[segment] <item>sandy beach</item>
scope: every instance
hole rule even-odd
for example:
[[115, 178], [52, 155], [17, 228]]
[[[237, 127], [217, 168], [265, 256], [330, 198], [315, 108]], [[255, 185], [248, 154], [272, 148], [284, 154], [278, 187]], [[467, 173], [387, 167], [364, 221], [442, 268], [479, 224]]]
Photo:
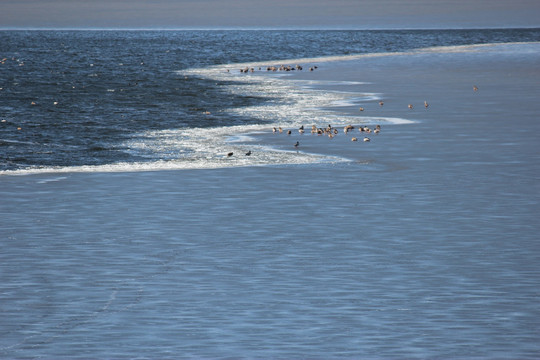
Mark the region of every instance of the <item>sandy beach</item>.
[[[3, 301], [0, 353], [5, 358], [32, 357], [60, 358], [80, 354], [80, 358], [168, 357], [329, 358], [503, 358], [534, 358], [540, 351], [538, 343], [540, 307], [537, 303], [540, 254], [537, 242], [540, 192], [539, 124], [540, 104], [537, 100], [540, 77], [538, 43], [519, 52], [501, 51], [508, 44], [488, 50], [364, 58], [320, 64], [315, 72], [296, 72], [289, 80], [332, 80], [332, 84], [315, 85], [328, 91], [371, 92], [379, 94], [384, 106], [377, 99], [342, 107], [343, 116], [360, 113], [367, 117], [393, 117], [414, 120], [411, 124], [381, 124], [381, 133], [363, 143], [363, 133], [340, 134], [332, 139], [311, 134], [294, 131], [290, 134], [257, 133], [252, 143], [296, 151], [292, 145], [299, 140], [299, 152], [337, 156], [348, 161], [297, 165], [236, 167], [215, 169], [109, 173], [58, 173], [0, 177], [0, 228], [4, 244], [0, 259]], [[366, 82], [349, 86], [342, 81]]]

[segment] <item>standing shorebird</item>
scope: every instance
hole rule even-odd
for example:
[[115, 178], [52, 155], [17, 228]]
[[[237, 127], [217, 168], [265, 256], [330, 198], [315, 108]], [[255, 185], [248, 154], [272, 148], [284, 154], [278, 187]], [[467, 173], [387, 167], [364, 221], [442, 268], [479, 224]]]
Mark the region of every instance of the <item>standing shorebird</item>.
[[297, 141], [294, 145], [294, 146], [297, 150], [299, 146], [299, 141]]

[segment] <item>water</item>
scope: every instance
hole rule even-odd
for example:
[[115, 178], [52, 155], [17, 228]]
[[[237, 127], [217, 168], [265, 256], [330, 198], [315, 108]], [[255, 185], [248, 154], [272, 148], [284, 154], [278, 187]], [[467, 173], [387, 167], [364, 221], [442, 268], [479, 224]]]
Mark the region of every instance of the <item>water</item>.
[[[320, 116], [321, 122], [335, 120], [318, 113], [304, 113], [298, 109], [320, 107], [322, 99], [274, 84], [265, 87], [258, 84], [244, 84], [235, 77], [212, 78], [190, 70], [217, 65], [261, 62], [279, 66], [281, 60], [387, 52], [400, 52], [427, 47], [522, 41], [538, 41], [540, 34], [537, 29], [503, 30], [404, 31], [75, 31], [0, 31], [0, 57], [6, 59], [0, 67], [0, 121], [0, 171], [97, 165], [124, 164], [128, 167], [161, 160], [196, 159], [200, 166], [222, 166], [214, 157], [222, 148], [207, 149], [209, 144], [192, 144], [192, 136], [175, 138], [173, 147], [158, 139], [158, 145], [140, 146], [160, 136], [167, 138], [167, 131], [268, 124], [301, 121], [302, 114], [309, 119]], [[242, 65], [230, 65], [235, 75]], [[334, 102], [342, 99], [344, 95], [334, 94]], [[276, 164], [285, 160], [277, 155]]]
[[[0, 66], [2, 85], [0, 155], [4, 158], [0, 182], [0, 358], [61, 358], [449, 358], [538, 358], [540, 332], [538, 215], [540, 208], [539, 112], [538, 30], [453, 31], [145, 32], [0, 32], [2, 57], [10, 59]], [[310, 125], [314, 118], [319, 125], [382, 124], [382, 132], [366, 144], [341, 133], [333, 139], [295, 132], [298, 124]], [[279, 64], [282, 58], [320, 67], [313, 72], [241, 74], [238, 69], [248, 64]], [[272, 134], [272, 125], [295, 129], [291, 136]], [[362, 75], [340, 66], [351, 57]], [[291, 145], [298, 140], [302, 143], [298, 152]]]

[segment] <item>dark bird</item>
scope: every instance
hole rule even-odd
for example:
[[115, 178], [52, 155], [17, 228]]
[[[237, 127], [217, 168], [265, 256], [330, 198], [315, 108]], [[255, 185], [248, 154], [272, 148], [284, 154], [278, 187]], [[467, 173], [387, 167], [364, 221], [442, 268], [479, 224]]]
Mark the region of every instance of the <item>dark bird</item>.
[[250, 156], [252, 153], [250, 149], [245, 155], [248, 156]]
[[294, 146], [296, 148], [298, 148], [299, 144], [299, 142], [297, 141]]
[[227, 157], [229, 157], [233, 156], [233, 152], [229, 152], [227, 155]]

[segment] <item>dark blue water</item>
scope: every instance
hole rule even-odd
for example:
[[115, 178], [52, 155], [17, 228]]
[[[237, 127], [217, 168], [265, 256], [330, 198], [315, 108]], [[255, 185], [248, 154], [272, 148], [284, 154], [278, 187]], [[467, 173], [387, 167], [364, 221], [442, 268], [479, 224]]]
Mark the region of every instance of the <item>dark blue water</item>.
[[[143, 131], [255, 124], [267, 121], [259, 118], [232, 113], [226, 110], [268, 103], [273, 101], [263, 95], [232, 94], [227, 90], [231, 84], [225, 80], [218, 81], [179, 74], [178, 70], [214, 65], [312, 57], [399, 51], [436, 46], [540, 40], [540, 29], [507, 29], [502, 30], [334, 31], [0, 31], [0, 40], [0, 80], [0, 170], [16, 170], [28, 168], [58, 167], [153, 161], [168, 156], [158, 152], [149, 157], [131, 150], [126, 144], [134, 135]], [[201, 116], [208, 111], [211, 116]]]

